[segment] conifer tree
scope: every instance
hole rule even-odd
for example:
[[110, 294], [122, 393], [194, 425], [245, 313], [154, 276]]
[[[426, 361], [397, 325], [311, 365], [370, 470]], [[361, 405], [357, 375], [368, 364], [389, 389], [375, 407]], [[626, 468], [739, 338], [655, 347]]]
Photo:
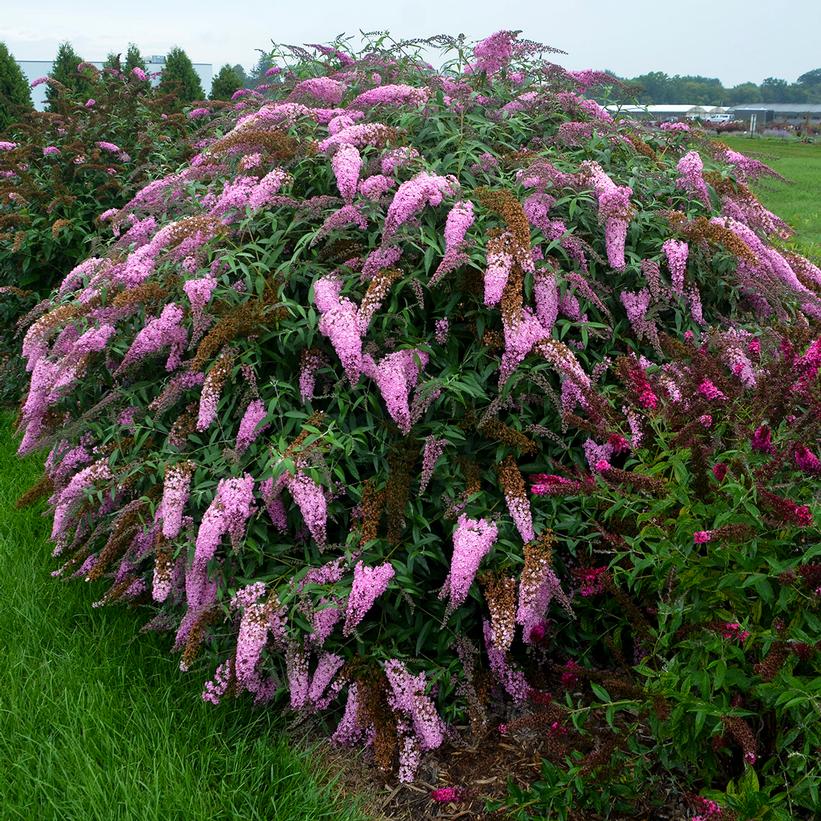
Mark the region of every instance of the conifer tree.
[[[89, 96], [91, 91], [91, 83], [87, 77], [77, 71], [77, 67], [83, 60], [75, 51], [69, 42], [65, 42], [60, 45], [49, 76], [71, 92], [75, 93], [79, 96]], [[46, 97], [48, 110], [54, 110], [60, 97], [65, 93], [59, 88], [49, 84], [46, 90]]]
[[188, 103], [203, 99], [205, 95], [198, 75], [194, 69], [192, 62], [185, 52], [180, 47], [175, 47], [168, 53], [160, 80], [159, 89], [161, 93], [168, 93], [173, 95], [182, 102]]
[[22, 71], [4, 43], [0, 42], [0, 138], [10, 124], [15, 121], [20, 114], [27, 110], [31, 110], [32, 104], [29, 85]]
[[214, 78], [210, 95], [210, 99], [215, 100], [229, 100], [235, 91], [243, 87], [245, 77], [236, 70], [242, 66], [231, 66], [226, 63], [220, 70]]

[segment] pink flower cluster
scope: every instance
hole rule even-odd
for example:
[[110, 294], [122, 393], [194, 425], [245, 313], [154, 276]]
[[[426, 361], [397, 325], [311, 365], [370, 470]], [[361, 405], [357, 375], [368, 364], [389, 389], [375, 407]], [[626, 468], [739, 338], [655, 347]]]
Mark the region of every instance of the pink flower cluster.
[[340, 298], [342, 284], [338, 277], [326, 276], [314, 282], [314, 300], [321, 315], [319, 329], [330, 341], [340, 359], [351, 384], [355, 384], [359, 379], [363, 364], [362, 351], [362, 339], [357, 306], [350, 300], [344, 297]]
[[423, 87], [419, 88], [401, 84], [386, 84], [367, 90], [356, 97], [350, 104], [350, 108], [366, 108], [376, 106], [393, 106], [407, 108], [415, 108], [425, 104], [430, 96], [430, 89]]
[[483, 558], [489, 553], [499, 535], [495, 524], [485, 519], [473, 519], [461, 514], [458, 520], [457, 527], [453, 535], [453, 552], [450, 571], [439, 594], [440, 599], [448, 599], [446, 614], [450, 614], [464, 602]]
[[455, 194], [459, 184], [452, 178], [447, 178], [424, 171], [400, 185], [388, 209], [384, 224], [383, 239], [388, 239], [394, 235], [398, 229], [416, 216], [426, 205], [435, 206], [441, 204], [444, 196], [450, 196]]
[[294, 97], [309, 95], [324, 104], [334, 106], [339, 105], [343, 98], [347, 89], [344, 83], [327, 76], [306, 79], [300, 82], [295, 86], [292, 93]]
[[256, 439], [266, 427], [259, 424], [267, 417], [267, 411], [263, 402], [259, 398], [250, 402], [241, 420], [238, 431], [236, 443], [236, 449], [239, 454], [243, 453]]
[[182, 353], [188, 341], [186, 329], [181, 325], [184, 315], [182, 309], [174, 303], [170, 303], [164, 307], [160, 316], [150, 319], [137, 335], [128, 350], [119, 368], [119, 372], [149, 356], [167, 348], [171, 348], [166, 363], [166, 370], [173, 371], [180, 365]]
[[187, 462], [167, 466], [165, 473], [162, 499], [157, 512], [157, 519], [162, 521], [162, 534], [167, 539], [173, 539], [177, 537], [181, 528], [184, 508], [189, 496], [193, 470], [193, 466]]
[[430, 287], [435, 284], [451, 271], [463, 264], [467, 259], [463, 251], [466, 233], [473, 223], [475, 219], [473, 203], [469, 201], [457, 201], [447, 215], [444, 232], [445, 244], [445, 254], [431, 278], [429, 283]]
[[446, 439], [436, 437], [432, 435], [426, 437], [423, 452], [422, 472], [419, 489], [419, 497], [423, 495], [432, 477], [435, 465], [437, 461], [444, 451], [447, 441]]
[[672, 290], [674, 294], [681, 296], [684, 294], [684, 287], [685, 275], [689, 251], [688, 243], [672, 239], [668, 239], [663, 244], [662, 249], [666, 257], [672, 280]]
[[246, 522], [252, 513], [254, 480], [246, 473], [243, 477], [223, 479], [219, 481], [215, 495], [209, 507], [203, 515], [196, 538], [194, 556], [185, 580], [186, 594], [189, 609], [197, 610], [211, 594], [207, 574], [208, 563], [213, 559], [220, 542], [225, 534], [229, 534], [234, 543], [238, 543], [244, 534]]
[[302, 515], [309, 532], [319, 546], [324, 546], [326, 541], [327, 503], [323, 488], [301, 470], [287, 479], [287, 486]]
[[354, 568], [354, 575], [352, 587], [348, 599], [345, 621], [343, 628], [343, 635], [348, 637], [360, 623], [375, 602], [386, 590], [395, 573], [394, 567], [388, 562], [371, 567], [359, 561]]
[[332, 166], [341, 196], [347, 201], [351, 201], [356, 193], [362, 162], [358, 149], [352, 145], [345, 144], [338, 147], [332, 158]]
[[677, 162], [677, 170], [681, 176], [677, 181], [677, 186], [698, 197], [706, 206], [710, 206], [710, 194], [702, 175], [703, 169], [703, 162], [697, 151], [689, 151]]
[[428, 354], [418, 349], [405, 349], [386, 355], [377, 363], [368, 355], [362, 356], [362, 370], [367, 376], [375, 381], [381, 393], [389, 414], [403, 434], [409, 434], [412, 424], [410, 405], [410, 393], [417, 384], [421, 371], [428, 363]]
[[[413, 677], [402, 662], [396, 659], [391, 659], [385, 663], [385, 673], [391, 689], [388, 699], [388, 704], [394, 712], [406, 718], [409, 723], [399, 722], [401, 735], [411, 742], [408, 746], [410, 750], [426, 751], [438, 748], [443, 743], [445, 736], [445, 727], [432, 700], [425, 695], [426, 679], [424, 671]], [[403, 767], [402, 755], [400, 752], [400, 780], [412, 782], [419, 756], [411, 754]]]

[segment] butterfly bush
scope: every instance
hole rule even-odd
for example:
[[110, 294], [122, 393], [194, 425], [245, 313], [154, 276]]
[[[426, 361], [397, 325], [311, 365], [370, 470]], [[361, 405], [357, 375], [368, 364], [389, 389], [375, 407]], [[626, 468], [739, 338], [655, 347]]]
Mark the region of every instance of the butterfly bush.
[[[675, 603], [676, 572], [636, 605], [626, 591], [625, 573], [654, 575], [653, 562], [633, 566], [626, 544], [646, 533], [676, 553], [694, 549], [694, 532], [710, 532], [712, 551], [733, 525], [664, 493], [682, 467], [660, 476], [651, 452], [663, 431], [700, 466], [699, 481], [740, 489], [745, 459], [765, 460], [744, 480], [762, 508], [758, 531], [811, 529], [814, 518], [806, 484], [819, 470], [813, 415], [821, 343], [813, 340], [821, 281], [812, 263], [779, 246], [732, 161], [706, 140], [614, 118], [580, 94], [586, 82], [549, 61], [550, 49], [501, 31], [470, 49], [448, 37], [434, 42], [463, 56], [440, 71], [421, 58], [421, 42], [394, 58], [375, 45], [354, 56], [338, 49], [282, 51], [283, 70], [215, 115], [210, 134], [190, 163], [137, 192], [104, 223], [113, 235], [94, 258], [66, 269], [63, 285], [33, 316], [22, 347], [32, 376], [21, 416], [22, 452], [43, 447], [62, 576], [84, 571], [111, 584], [102, 599], [160, 612], [184, 668], [202, 673], [208, 702], [244, 694], [304, 713], [327, 712], [337, 723], [333, 741], [366, 746], [376, 766], [407, 778], [461, 726], [487, 727], [490, 714], [548, 704], [549, 688], [584, 687], [611, 674], [592, 669], [612, 663], [638, 693], [641, 659], [665, 669], [659, 621]], [[561, 756], [582, 738], [554, 703], [546, 735]], [[793, 328], [780, 343], [759, 329], [769, 321]], [[668, 505], [647, 522], [642, 511], [659, 497]], [[731, 415], [743, 397], [758, 397], [742, 414]], [[744, 614], [721, 611], [728, 623], [746, 624]], [[773, 638], [747, 625], [752, 643]], [[598, 610], [616, 622], [599, 630]], [[697, 767], [686, 778], [699, 788]]]

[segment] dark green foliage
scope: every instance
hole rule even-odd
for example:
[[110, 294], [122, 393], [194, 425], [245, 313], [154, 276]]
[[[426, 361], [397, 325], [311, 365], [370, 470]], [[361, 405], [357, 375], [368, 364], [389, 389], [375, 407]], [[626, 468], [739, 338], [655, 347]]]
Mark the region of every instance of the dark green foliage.
[[671, 76], [661, 71], [655, 71], [628, 79], [622, 78], [628, 85], [628, 92], [622, 96], [625, 102], [633, 97], [643, 104], [688, 103], [700, 105], [733, 105], [758, 102], [783, 103], [813, 103], [821, 100], [821, 82], [817, 78], [821, 73], [821, 68], [803, 74], [794, 84], [779, 78], [767, 78], [759, 85], [748, 81], [731, 88], [725, 88], [719, 79], [700, 76]]
[[0, 42], [0, 137], [4, 133], [10, 124], [23, 112], [32, 108], [32, 104], [28, 82], [4, 43]]
[[69, 42], [65, 42], [60, 45], [51, 71], [49, 75], [58, 85], [51, 83], [47, 86], [46, 92], [47, 110], [56, 112], [69, 94], [75, 94], [89, 98], [92, 85], [91, 70], [77, 71], [78, 65], [83, 62], [83, 58], [76, 53]]
[[260, 56], [257, 62], [246, 77], [245, 88], [252, 88], [266, 81], [266, 77], [265, 72], [273, 66], [274, 62], [271, 54], [264, 52], [260, 52]]
[[236, 70], [242, 66], [232, 66], [225, 64], [214, 78], [210, 95], [210, 99], [215, 100], [229, 100], [235, 91], [243, 87], [245, 76]]
[[189, 57], [181, 48], [175, 47], [167, 54], [159, 86], [160, 92], [171, 94], [181, 102], [188, 103], [203, 99], [204, 93], [198, 76]]
[[129, 43], [125, 60], [124, 70], [129, 73], [136, 67], [146, 71], [146, 66], [145, 62], [137, 46], [133, 43]]

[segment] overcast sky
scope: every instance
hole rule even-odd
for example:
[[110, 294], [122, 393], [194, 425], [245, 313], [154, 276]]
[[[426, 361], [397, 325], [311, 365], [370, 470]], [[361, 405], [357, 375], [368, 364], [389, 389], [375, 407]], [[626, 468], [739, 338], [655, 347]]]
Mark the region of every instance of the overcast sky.
[[718, 77], [728, 86], [773, 76], [793, 81], [803, 72], [821, 66], [821, 0], [685, 0], [493, 0], [310, 0], [306, 2], [275, 0], [140, 0], [136, 2], [91, 2], [79, 0], [0, 0], [0, 37], [18, 59], [52, 59], [58, 43], [68, 39], [84, 59], [101, 60], [110, 52], [124, 52], [129, 41], [136, 42], [143, 54], [164, 54], [175, 44], [185, 49], [194, 62], [213, 63], [215, 72], [224, 62], [253, 66], [259, 54], [254, 49], [270, 47], [270, 40], [289, 43], [324, 42], [343, 32], [353, 34], [360, 30], [388, 30], [396, 37], [465, 33], [470, 39], [483, 37], [500, 29], [521, 29], [524, 36], [567, 51], [555, 61], [569, 68], [607, 68], [627, 77], [658, 69], [669, 74], [699, 74]]

